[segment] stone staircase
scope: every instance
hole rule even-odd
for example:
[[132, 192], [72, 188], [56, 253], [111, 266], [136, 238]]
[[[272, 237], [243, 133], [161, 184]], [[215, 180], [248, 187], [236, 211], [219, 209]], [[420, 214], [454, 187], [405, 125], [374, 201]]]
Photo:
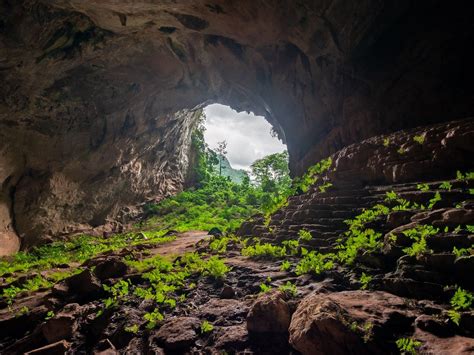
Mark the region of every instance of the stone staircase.
[[[366, 226], [385, 236], [383, 251], [357, 257], [356, 264], [347, 270], [348, 274], [359, 273], [365, 270], [374, 276], [373, 286], [401, 296], [423, 299], [440, 299], [446, 301], [449, 294], [444, 287], [457, 285], [470, 290], [474, 289], [471, 276], [474, 272], [474, 233], [468, 231], [465, 225], [474, 225], [474, 180], [456, 179], [457, 170], [464, 172], [473, 171], [474, 163], [471, 157], [474, 147], [466, 143], [466, 137], [474, 133], [474, 124], [472, 119], [448, 124], [421, 128], [384, 137], [375, 137], [333, 155], [333, 167], [308, 192], [289, 198], [286, 206], [274, 213], [269, 221], [259, 217], [243, 224], [237, 234], [249, 237], [259, 237], [262, 242], [277, 243], [298, 237], [298, 232], [303, 229], [309, 231], [313, 237], [311, 241], [300, 241], [300, 246], [323, 253], [334, 252], [345, 239], [348, 226], [344, 221], [354, 218], [364, 210], [379, 204], [393, 208], [397, 203], [386, 201], [387, 193], [395, 192], [398, 197], [426, 207], [438, 192], [441, 198], [431, 209], [411, 209], [407, 211], [392, 211], [386, 216], [381, 216]], [[440, 230], [437, 234], [427, 238], [427, 247], [430, 252], [417, 257], [407, 256], [403, 249], [412, 244], [410, 240], [404, 245], [392, 245], [387, 237], [393, 231], [412, 228], [420, 224], [432, 225]], [[360, 168], [360, 176], [354, 177], [349, 156]], [[330, 182], [334, 185], [321, 193], [319, 186], [324, 182]], [[454, 254], [453, 247], [467, 249], [461, 257]], [[411, 137], [425, 135], [423, 144], [413, 141]], [[406, 153], [400, 154], [392, 151], [401, 145]], [[457, 142], [453, 137], [453, 131], [464, 137]], [[388, 138], [392, 143], [392, 147], [382, 144]], [[442, 183], [447, 183], [450, 187], [441, 188]], [[367, 164], [361, 164], [362, 156]]]

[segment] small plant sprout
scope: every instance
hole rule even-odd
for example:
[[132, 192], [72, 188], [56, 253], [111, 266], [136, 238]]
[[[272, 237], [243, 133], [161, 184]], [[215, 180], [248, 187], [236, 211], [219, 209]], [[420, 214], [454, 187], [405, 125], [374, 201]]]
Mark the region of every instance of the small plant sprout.
[[432, 199], [430, 199], [428, 207], [429, 209], [433, 209], [436, 203], [442, 200], [440, 193], [437, 191]]
[[452, 251], [454, 255], [456, 255], [457, 258], [464, 256], [470, 255], [470, 249], [466, 248], [461, 248], [459, 249], [454, 246]]
[[268, 285], [264, 283], [262, 283], [259, 285], [260, 289], [260, 293], [266, 293], [270, 291], [271, 291], [272, 287], [271, 285]]
[[359, 281], [361, 284], [361, 289], [365, 290], [366, 289], [367, 289], [369, 284], [372, 280], [372, 276], [368, 275], [363, 272], [359, 280]]
[[466, 230], [470, 233], [474, 233], [474, 225], [466, 225]]
[[281, 291], [287, 295], [288, 296], [292, 297], [296, 297], [297, 293], [298, 293], [296, 285], [293, 284], [289, 281], [287, 281], [286, 284], [280, 286], [279, 289]]
[[420, 134], [422, 135], [416, 135], [413, 137], [413, 141], [421, 145], [423, 145], [425, 141], [426, 135], [424, 134]]
[[421, 342], [411, 338], [401, 338], [396, 341], [397, 348], [399, 349], [399, 350], [401, 354], [414, 355], [416, 355], [418, 349], [422, 344]]
[[28, 307], [27, 306], [23, 306], [19, 311], [16, 316], [17, 317], [23, 316], [24, 315], [28, 315], [30, 311]]
[[48, 311], [45, 317], [45, 320], [48, 320], [54, 317], [55, 315], [54, 311]]
[[388, 138], [384, 138], [383, 141], [383, 145], [384, 147], [388, 147], [390, 144], [390, 139]]
[[137, 324], [133, 324], [135, 325], [128, 326], [124, 328], [125, 331], [129, 333], [136, 334], [137, 334], [139, 330], [139, 325]]
[[397, 152], [398, 154], [403, 155], [408, 151], [404, 148], [402, 147], [401, 147], [397, 150]]
[[446, 181], [443, 182], [443, 183], [439, 185], [439, 188], [444, 190], [451, 191], [452, 187], [452, 184], [450, 182]]
[[201, 334], [206, 334], [212, 332], [214, 328], [214, 326], [206, 320], [201, 323], [200, 330]]
[[158, 323], [164, 319], [164, 316], [160, 313], [158, 309], [155, 309], [154, 311], [150, 313], [146, 313], [144, 316], [144, 319], [148, 322], [146, 326], [146, 328], [150, 330], [155, 328]]
[[300, 229], [298, 233], [298, 236], [300, 240], [305, 241], [310, 241], [312, 238], [312, 236], [310, 232], [304, 229]]
[[429, 191], [430, 187], [428, 184], [424, 183], [420, 184], [417, 184], [417, 189], [423, 192]]
[[329, 182], [327, 182], [323, 184], [318, 187], [320, 191], [321, 192], [323, 193], [327, 191], [327, 189], [333, 186], [333, 184]]

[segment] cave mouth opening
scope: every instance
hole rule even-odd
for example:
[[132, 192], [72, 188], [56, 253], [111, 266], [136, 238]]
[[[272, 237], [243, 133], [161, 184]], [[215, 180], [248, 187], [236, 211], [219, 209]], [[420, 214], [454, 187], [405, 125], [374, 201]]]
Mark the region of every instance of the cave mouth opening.
[[217, 152], [220, 144], [225, 143], [225, 156], [224, 160], [225, 170], [220, 172], [225, 176], [228, 176], [236, 182], [240, 182], [242, 174], [251, 173], [251, 166], [255, 161], [276, 153], [281, 153], [287, 151], [287, 146], [279, 137], [272, 124], [268, 122], [264, 116], [257, 115], [251, 111], [243, 111], [239, 112], [228, 106], [216, 103], [205, 106], [203, 110], [203, 118], [204, 138], [205, 142], [210, 149]]

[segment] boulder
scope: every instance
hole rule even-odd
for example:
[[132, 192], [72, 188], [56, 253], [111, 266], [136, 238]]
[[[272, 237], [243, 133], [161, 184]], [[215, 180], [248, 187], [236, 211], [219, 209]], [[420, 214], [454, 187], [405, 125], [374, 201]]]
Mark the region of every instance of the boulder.
[[249, 333], [286, 333], [290, 324], [291, 318], [291, 311], [283, 293], [279, 291], [275, 292], [271, 292], [260, 295], [252, 307], [247, 317], [247, 328]]
[[90, 270], [87, 269], [80, 273], [72, 276], [66, 279], [65, 281], [70, 291], [76, 293], [81, 296], [87, 296], [95, 293], [101, 290], [101, 284], [99, 280], [92, 274]]
[[[404, 299], [385, 292], [353, 291], [345, 291], [322, 295], [313, 293], [302, 300], [292, 318], [289, 329], [290, 343], [294, 348], [303, 354], [313, 355], [322, 354], [335, 354], [379, 352], [391, 352], [387, 346], [389, 338], [394, 336], [394, 332], [402, 332], [408, 330], [413, 320], [413, 315], [407, 308]], [[377, 339], [372, 338], [377, 334]]]
[[94, 275], [100, 280], [105, 280], [111, 278], [117, 278], [122, 276], [126, 274], [128, 270], [128, 266], [122, 261], [116, 258], [112, 258], [102, 262], [97, 265], [94, 271]]
[[192, 346], [198, 337], [198, 333], [197, 333], [201, 323], [199, 319], [194, 317], [177, 317], [167, 320], [152, 336], [152, 343], [156, 343], [163, 347], [165, 350], [179, 352], [187, 349]]

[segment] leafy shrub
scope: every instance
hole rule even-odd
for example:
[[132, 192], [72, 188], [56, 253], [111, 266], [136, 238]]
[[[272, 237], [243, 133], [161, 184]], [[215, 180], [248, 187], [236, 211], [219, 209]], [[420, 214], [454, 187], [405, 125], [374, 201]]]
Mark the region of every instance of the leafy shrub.
[[247, 256], [253, 258], [274, 258], [272, 259], [280, 258], [286, 256], [286, 248], [278, 246], [268, 243], [261, 244], [257, 242], [255, 245], [251, 245], [246, 247], [241, 250], [242, 256]]
[[325, 255], [318, 253], [314, 251], [311, 251], [302, 259], [300, 261], [297, 265], [295, 271], [297, 275], [300, 275], [308, 273], [312, 273], [318, 275], [325, 271], [332, 269], [334, 265], [333, 261], [331, 259], [331, 255], [327, 254]]
[[282, 242], [282, 244], [286, 250], [286, 251], [290, 253], [290, 255], [297, 255], [299, 251], [299, 241], [297, 240], [286, 240]]
[[427, 247], [427, 238], [436, 234], [439, 232], [439, 228], [436, 228], [430, 225], [417, 225], [416, 227], [403, 231], [402, 233], [407, 236], [415, 242], [409, 247], [402, 249], [406, 254], [412, 256], [418, 256], [425, 253], [428, 253], [429, 251]]
[[310, 241], [312, 238], [312, 234], [308, 231], [304, 229], [300, 229], [298, 233], [298, 236], [300, 240], [305, 241]]
[[206, 274], [216, 279], [220, 279], [224, 278], [226, 274], [230, 271], [230, 268], [225, 265], [224, 261], [223, 261], [216, 256], [212, 256], [205, 264], [204, 269], [204, 274]]
[[332, 159], [330, 156], [329, 158], [322, 160], [316, 164], [310, 167], [304, 175], [299, 178], [294, 179], [293, 183], [295, 190], [300, 190], [304, 192], [307, 192], [311, 186], [315, 184], [319, 178], [319, 175], [329, 170], [332, 164]]

